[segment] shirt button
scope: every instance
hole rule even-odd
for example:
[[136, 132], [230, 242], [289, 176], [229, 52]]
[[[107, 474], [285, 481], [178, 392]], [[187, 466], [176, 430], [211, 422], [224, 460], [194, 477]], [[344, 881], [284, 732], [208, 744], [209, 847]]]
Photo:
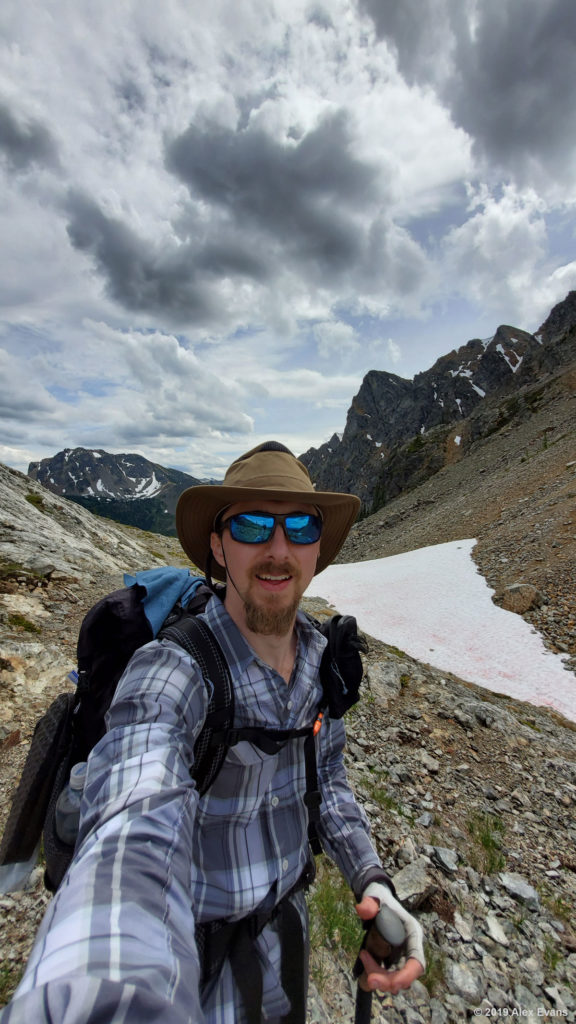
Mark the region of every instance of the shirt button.
[[289, 700], [286, 706], [288, 710], [291, 710], [293, 706], [293, 701], [291, 700]]
[[283, 871], [287, 871], [289, 866], [289, 862], [287, 858], [285, 858], [282, 862], [282, 867]]
[[277, 806], [279, 802], [279, 798], [277, 796], [273, 796], [271, 800], [271, 804], [274, 808], [275, 807]]

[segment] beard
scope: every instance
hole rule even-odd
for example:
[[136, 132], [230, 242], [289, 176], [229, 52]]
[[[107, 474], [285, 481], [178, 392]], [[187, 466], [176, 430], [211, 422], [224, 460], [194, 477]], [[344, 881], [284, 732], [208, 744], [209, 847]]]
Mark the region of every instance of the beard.
[[269, 593], [264, 604], [256, 603], [249, 592], [244, 598], [244, 607], [248, 629], [255, 634], [284, 636], [292, 630], [296, 614], [299, 606], [301, 595], [298, 584], [301, 574], [298, 567], [287, 563], [277, 566], [266, 563], [255, 568], [253, 575], [278, 575], [289, 574], [296, 584], [296, 592], [288, 604], [282, 604], [283, 594]]
[[299, 597], [283, 608], [260, 607], [249, 599], [245, 601], [246, 624], [250, 631], [257, 634], [268, 635], [285, 636], [292, 630], [299, 603]]

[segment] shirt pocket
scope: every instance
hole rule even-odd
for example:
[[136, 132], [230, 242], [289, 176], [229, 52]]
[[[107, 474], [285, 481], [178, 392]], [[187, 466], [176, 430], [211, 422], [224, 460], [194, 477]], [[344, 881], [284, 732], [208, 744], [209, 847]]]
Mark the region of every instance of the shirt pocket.
[[272, 783], [277, 766], [278, 756], [266, 754], [246, 741], [242, 741], [228, 750], [224, 763], [215, 781], [201, 800], [201, 814], [204, 827], [224, 827], [229, 828], [241, 824], [245, 826], [257, 817], [267, 791]]
[[244, 740], [229, 748], [226, 759], [232, 764], [248, 767], [256, 765], [261, 765], [267, 760], [271, 759], [270, 755], [267, 755], [257, 747], [251, 743]]

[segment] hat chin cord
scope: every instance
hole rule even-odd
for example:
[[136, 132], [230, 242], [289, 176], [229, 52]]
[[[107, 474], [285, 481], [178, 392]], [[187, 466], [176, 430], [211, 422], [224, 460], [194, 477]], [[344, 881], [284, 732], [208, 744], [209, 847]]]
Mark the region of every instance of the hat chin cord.
[[[227, 560], [223, 542], [223, 538], [221, 534], [221, 545], [222, 553], [224, 561], [224, 565], [226, 572], [227, 577], [241, 599], [245, 607], [247, 603], [245, 598], [240, 591], [235, 582], [230, 572]], [[211, 552], [210, 557], [211, 559], [213, 557]]]

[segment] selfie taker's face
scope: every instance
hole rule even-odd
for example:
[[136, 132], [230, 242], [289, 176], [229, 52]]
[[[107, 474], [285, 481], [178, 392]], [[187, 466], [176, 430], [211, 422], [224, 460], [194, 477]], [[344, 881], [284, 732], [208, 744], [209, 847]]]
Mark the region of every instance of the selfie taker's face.
[[[232, 538], [229, 528], [225, 526], [221, 535], [212, 534], [212, 546], [214, 557], [226, 569], [228, 578], [228, 599], [235, 600], [231, 586], [243, 601], [248, 626], [255, 632], [282, 635], [292, 628], [293, 619], [299, 603], [314, 574], [320, 549], [320, 541], [310, 544], [298, 544], [289, 542], [281, 523], [277, 523], [269, 540], [259, 544], [243, 543]], [[224, 523], [237, 513], [266, 512], [278, 514], [305, 513], [318, 514], [313, 505], [259, 500], [255, 502], [234, 504], [224, 514]]]

